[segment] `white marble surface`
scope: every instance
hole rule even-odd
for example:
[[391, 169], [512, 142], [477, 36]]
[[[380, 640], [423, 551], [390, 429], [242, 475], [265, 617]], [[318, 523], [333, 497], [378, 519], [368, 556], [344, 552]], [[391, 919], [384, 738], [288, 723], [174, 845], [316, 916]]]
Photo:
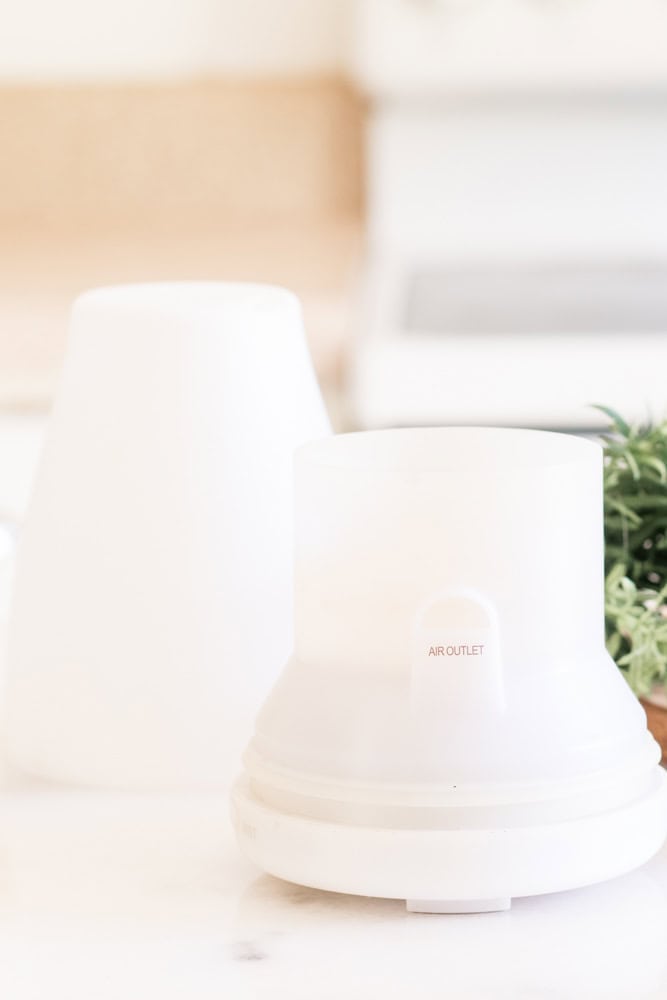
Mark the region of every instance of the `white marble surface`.
[[4, 790], [0, 804], [0, 995], [15, 1000], [109, 1000], [119, 998], [180, 998], [254, 1000], [285, 997], [294, 1000], [341, 998], [540, 998], [664, 998], [667, 994], [667, 851], [632, 875], [598, 887], [536, 899], [516, 900], [509, 912], [469, 916], [408, 915], [402, 902], [345, 897], [290, 885], [257, 872], [238, 855], [229, 829], [226, 803], [220, 796], [145, 797], [23, 786]]
[[[607, 884], [543, 898], [515, 900], [509, 912], [463, 916], [408, 915], [402, 902], [345, 897], [286, 884], [259, 872], [238, 855], [229, 824], [227, 804], [223, 796], [141, 796], [50, 787], [13, 776], [0, 759], [0, 997], [10, 1000], [270, 1000], [389, 1000], [406, 997], [490, 1000], [596, 1000], [663, 1000], [667, 995], [667, 848], [641, 870]], [[41, 437], [41, 421], [0, 420], [0, 505], [22, 514]]]

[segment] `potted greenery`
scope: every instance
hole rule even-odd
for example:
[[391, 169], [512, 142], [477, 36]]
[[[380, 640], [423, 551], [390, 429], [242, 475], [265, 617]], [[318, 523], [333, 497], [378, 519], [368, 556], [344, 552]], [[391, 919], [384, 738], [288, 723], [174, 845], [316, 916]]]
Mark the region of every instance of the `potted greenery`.
[[633, 428], [613, 410], [599, 407], [612, 421], [610, 432], [602, 437], [605, 456], [604, 484], [605, 500], [605, 562], [606, 584], [605, 602], [607, 647], [635, 693], [642, 699], [652, 732], [663, 748], [663, 759], [667, 758], [667, 421]]

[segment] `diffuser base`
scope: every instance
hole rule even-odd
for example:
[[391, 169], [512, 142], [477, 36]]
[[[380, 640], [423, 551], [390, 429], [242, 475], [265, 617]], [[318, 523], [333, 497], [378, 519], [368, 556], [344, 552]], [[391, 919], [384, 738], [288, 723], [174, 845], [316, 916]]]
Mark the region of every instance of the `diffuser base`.
[[536, 895], [583, 886], [608, 879], [636, 868], [658, 851], [667, 834], [667, 775], [656, 765], [645, 793], [621, 806], [592, 815], [551, 823], [491, 828], [407, 829], [383, 828], [311, 819], [269, 806], [256, 795], [247, 776], [238, 780], [232, 794], [233, 821], [242, 851], [270, 874], [310, 887], [351, 894], [408, 900], [408, 907], [431, 912], [437, 909], [473, 912], [489, 909], [489, 903], [507, 905], [512, 897]]

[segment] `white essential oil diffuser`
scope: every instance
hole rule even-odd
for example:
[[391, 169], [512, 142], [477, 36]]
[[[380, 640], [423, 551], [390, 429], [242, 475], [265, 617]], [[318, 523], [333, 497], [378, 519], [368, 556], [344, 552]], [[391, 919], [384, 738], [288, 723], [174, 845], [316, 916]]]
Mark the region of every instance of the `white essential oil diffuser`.
[[667, 800], [658, 746], [646, 730], [645, 714], [604, 648], [602, 452], [596, 443], [558, 433], [485, 428], [444, 428], [348, 434], [304, 446], [296, 459], [296, 629], [294, 654], [264, 707], [245, 757], [245, 773], [234, 788], [232, 811], [241, 849], [267, 871], [294, 882], [340, 892], [407, 899], [409, 909], [436, 912], [470, 912], [507, 908], [512, 897], [551, 892], [607, 879], [641, 864], [659, 848], [667, 832]]
[[306, 347], [299, 303], [290, 292], [268, 286], [212, 283], [161, 283], [98, 289], [82, 295], [73, 306], [69, 347], [51, 426], [19, 551], [9, 646], [8, 728], [11, 757], [20, 768], [46, 777], [102, 786], [161, 788], [229, 787], [250, 725], [292, 646], [293, 595], [293, 454], [296, 447], [330, 430]]

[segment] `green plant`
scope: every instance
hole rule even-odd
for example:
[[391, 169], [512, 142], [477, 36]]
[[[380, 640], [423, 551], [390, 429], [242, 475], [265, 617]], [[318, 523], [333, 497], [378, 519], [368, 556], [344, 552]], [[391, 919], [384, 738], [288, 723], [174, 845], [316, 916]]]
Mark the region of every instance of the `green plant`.
[[605, 604], [607, 647], [636, 694], [645, 695], [658, 681], [667, 684], [667, 421], [653, 425], [632, 427], [614, 411], [604, 407], [597, 407], [611, 419], [611, 431], [602, 437], [605, 456], [604, 479], [605, 509]]

